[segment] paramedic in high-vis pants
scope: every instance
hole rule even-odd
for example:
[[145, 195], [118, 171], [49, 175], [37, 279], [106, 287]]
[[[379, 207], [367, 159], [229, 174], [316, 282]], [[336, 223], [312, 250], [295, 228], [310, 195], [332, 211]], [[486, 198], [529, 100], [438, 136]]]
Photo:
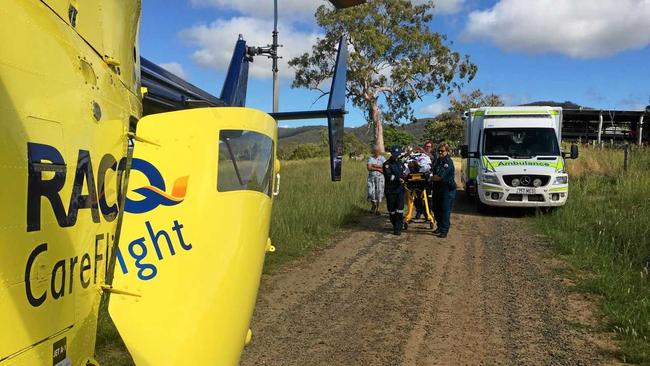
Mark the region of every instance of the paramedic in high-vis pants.
[[396, 235], [401, 235], [404, 219], [405, 189], [403, 184], [405, 174], [404, 165], [399, 159], [401, 152], [401, 146], [394, 145], [390, 149], [390, 157], [383, 165], [383, 172], [385, 180], [385, 189], [386, 201], [391, 223], [393, 227], [393, 233]]
[[454, 164], [449, 154], [449, 146], [445, 143], [441, 143], [438, 149], [438, 157], [432, 169], [432, 178], [434, 190], [433, 195], [433, 209], [437, 227], [433, 233], [442, 238], [446, 237], [450, 228], [450, 218], [456, 193], [455, 172]]

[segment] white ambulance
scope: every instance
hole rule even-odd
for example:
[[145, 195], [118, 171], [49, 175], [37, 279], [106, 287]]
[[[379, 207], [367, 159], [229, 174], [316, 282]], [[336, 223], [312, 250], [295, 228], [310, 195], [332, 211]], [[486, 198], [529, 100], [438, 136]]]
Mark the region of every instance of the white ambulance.
[[565, 158], [578, 158], [578, 147], [572, 144], [570, 153], [562, 153], [561, 148], [562, 111], [560, 107], [534, 106], [536, 107], [487, 107], [472, 109], [465, 113], [465, 143], [460, 150], [463, 158], [461, 175], [466, 192], [479, 198], [481, 205], [519, 207], [553, 207], [565, 205], [568, 195], [569, 180], [565, 167]]

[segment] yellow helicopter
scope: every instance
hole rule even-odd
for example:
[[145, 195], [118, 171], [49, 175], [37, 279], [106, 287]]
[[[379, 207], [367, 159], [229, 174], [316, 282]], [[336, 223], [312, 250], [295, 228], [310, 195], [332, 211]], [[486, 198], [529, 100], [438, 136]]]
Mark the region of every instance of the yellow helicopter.
[[[236, 364], [247, 339], [265, 253], [275, 249], [268, 238], [273, 197], [279, 192], [279, 163], [276, 157], [278, 119], [329, 118], [332, 179], [339, 180], [345, 94], [346, 48], [341, 42], [327, 111], [267, 113], [244, 107], [250, 49], [243, 39], [238, 40], [220, 99], [214, 97], [140, 57], [138, 42], [141, 1], [59, 0], [9, 0], [0, 7], [0, 121], [2, 127], [0, 157], [5, 186], [0, 192], [2, 203], [0, 233], [0, 366], [31, 365], [98, 365], [94, 353], [99, 308], [103, 293], [110, 296], [109, 311], [136, 365]], [[338, 7], [357, 5], [360, 0], [331, 1]]]

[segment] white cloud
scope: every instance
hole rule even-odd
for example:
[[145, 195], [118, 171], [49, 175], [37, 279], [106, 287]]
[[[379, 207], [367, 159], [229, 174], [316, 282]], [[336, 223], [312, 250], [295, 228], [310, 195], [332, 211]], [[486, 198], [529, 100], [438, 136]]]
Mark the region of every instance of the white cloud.
[[547, 52], [556, 52], [576, 58], [604, 57], [626, 50], [643, 48], [650, 43], [650, 27], [647, 22], [650, 17], [650, 0], [525, 0], [500, 0], [495, 6], [487, 10], [470, 12], [464, 33], [470, 39], [488, 39], [501, 48], [514, 51], [522, 51], [535, 54]]
[[446, 101], [438, 100], [433, 103], [425, 106], [418, 111], [422, 114], [430, 115], [435, 117], [436, 116], [440, 114], [448, 111], [449, 107], [448, 103]]
[[[220, 19], [208, 24], [202, 24], [180, 31], [181, 38], [198, 49], [192, 53], [193, 60], [201, 66], [221, 71], [227, 70], [235, 43], [241, 33], [249, 46], [265, 46], [271, 42], [272, 21], [248, 17], [236, 17], [228, 19]], [[286, 78], [293, 78], [294, 73], [288, 69], [288, 60], [310, 50], [312, 45], [316, 42], [318, 34], [299, 31], [291, 25], [279, 23], [280, 42], [283, 46], [279, 51], [283, 58], [279, 60], [280, 76]], [[262, 78], [271, 77], [271, 61], [265, 57], [259, 55], [250, 66], [249, 72], [252, 77]]]
[[452, 14], [457, 13], [461, 10], [465, 0], [438, 0], [434, 2], [435, 7], [434, 12], [445, 14]]
[[[221, 18], [209, 23], [199, 24], [180, 31], [180, 37], [193, 48], [192, 59], [200, 66], [213, 69], [222, 72], [227, 70], [235, 42], [241, 33], [249, 46], [267, 46], [271, 41], [273, 6], [273, 0], [189, 0], [194, 7], [213, 7], [220, 10], [233, 11], [241, 15], [226, 19]], [[316, 29], [314, 14], [318, 6], [331, 3], [326, 0], [280, 0], [279, 42], [284, 46], [278, 50], [283, 59], [279, 59], [280, 78], [293, 79], [294, 73], [287, 64], [290, 59], [309, 51], [320, 35]], [[256, 78], [271, 78], [271, 61], [263, 56], [258, 56], [250, 66], [250, 76]], [[435, 12], [449, 14], [458, 12], [466, 0], [433, 0], [436, 7]], [[414, 3], [423, 3], [432, 0], [410, 0]], [[385, 69], [383, 74], [390, 77], [390, 69]]]
[[[273, 15], [273, 0], [191, 0], [192, 5], [198, 7], [203, 7], [207, 6], [222, 9], [233, 10], [243, 15], [268, 19], [272, 19]], [[322, 4], [329, 4], [329, 2], [322, 0], [279, 0], [279, 14], [280, 20], [284, 20], [288, 19], [295, 20], [303, 20], [307, 19], [313, 22], [315, 10]]]
[[183, 79], [187, 79], [188, 75], [185, 71], [180, 63], [176, 62], [170, 62], [168, 63], [162, 63], [158, 65], [161, 66], [161, 67], [179, 77]]
[[[434, 13], [439, 14], [454, 14], [459, 12], [462, 8], [464, 4], [465, 0], [432, 0], [434, 6]], [[431, 0], [412, 0], [412, 4], [420, 4], [431, 1]]]

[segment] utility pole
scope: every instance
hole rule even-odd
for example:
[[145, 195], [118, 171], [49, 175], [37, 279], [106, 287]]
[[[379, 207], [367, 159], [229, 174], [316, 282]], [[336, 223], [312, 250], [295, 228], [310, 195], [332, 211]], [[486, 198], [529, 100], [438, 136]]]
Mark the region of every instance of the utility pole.
[[281, 57], [278, 54], [278, 48], [283, 46], [278, 43], [278, 32], [277, 28], [278, 22], [278, 0], [274, 0], [274, 25], [272, 33], [272, 44], [262, 47], [248, 47], [247, 54], [252, 57], [259, 55], [264, 55], [272, 60], [273, 90], [273, 112], [276, 113], [279, 111], [279, 72], [278, 61]]
[[[278, 23], [278, 0], [274, 0], [274, 25], [272, 33], [272, 44], [268, 45], [265, 47], [249, 47], [247, 52], [249, 56], [264, 55], [272, 59], [273, 91], [273, 113], [279, 112], [279, 74], [278, 59], [283, 58], [278, 55], [278, 48], [282, 47], [282, 45], [278, 43], [278, 31], [277, 27]], [[364, 3], [366, 0], [330, 0], [331, 3], [338, 9], [346, 8]]]
[[272, 60], [273, 84], [273, 112], [279, 112], [279, 86], [278, 77], [279, 79], [278, 59], [277, 50], [279, 46], [278, 43], [278, 32], [277, 28], [278, 18], [278, 5], [277, 0], [274, 0], [274, 28], [272, 34], [271, 56]]

